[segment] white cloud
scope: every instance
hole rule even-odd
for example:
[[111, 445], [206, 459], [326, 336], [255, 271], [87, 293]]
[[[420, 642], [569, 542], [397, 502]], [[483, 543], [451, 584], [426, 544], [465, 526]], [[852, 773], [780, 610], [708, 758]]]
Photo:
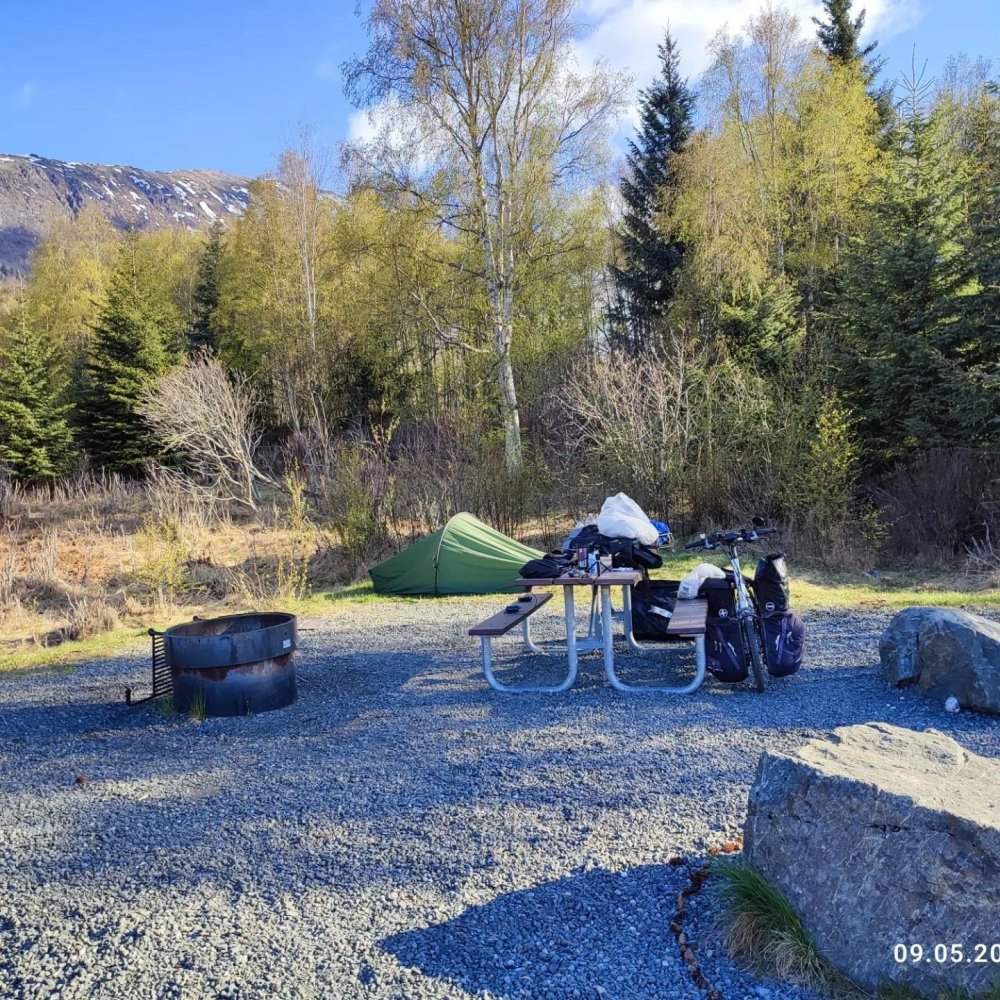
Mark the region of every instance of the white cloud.
[[11, 102], [15, 108], [22, 109], [26, 109], [32, 104], [38, 88], [34, 82], [25, 82], [17, 89], [12, 97]]
[[[583, 13], [592, 29], [577, 46], [583, 64], [602, 58], [611, 68], [630, 72], [639, 87], [646, 86], [659, 72], [657, 46], [668, 24], [680, 48], [682, 72], [694, 81], [707, 67], [706, 45], [716, 32], [725, 25], [733, 32], [739, 31], [751, 15], [760, 12], [763, 0], [587, 0]], [[918, 0], [867, 0], [855, 3], [855, 10], [866, 9], [865, 36], [887, 39], [914, 26], [923, 15]], [[803, 35], [814, 36], [813, 15], [823, 15], [820, 0], [785, 0], [782, 4], [799, 17]]]
[[377, 106], [374, 110], [362, 109], [356, 110], [350, 114], [348, 121], [348, 141], [366, 143], [375, 140], [384, 125], [379, 121], [381, 108]]

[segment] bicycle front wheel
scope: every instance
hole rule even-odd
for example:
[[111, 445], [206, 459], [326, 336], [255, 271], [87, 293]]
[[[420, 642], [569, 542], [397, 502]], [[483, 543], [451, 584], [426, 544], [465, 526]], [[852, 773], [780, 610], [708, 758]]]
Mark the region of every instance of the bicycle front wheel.
[[742, 622], [743, 636], [753, 676], [755, 690], [759, 693], [765, 692], [767, 675], [763, 663], [761, 644], [756, 621], [748, 617]]

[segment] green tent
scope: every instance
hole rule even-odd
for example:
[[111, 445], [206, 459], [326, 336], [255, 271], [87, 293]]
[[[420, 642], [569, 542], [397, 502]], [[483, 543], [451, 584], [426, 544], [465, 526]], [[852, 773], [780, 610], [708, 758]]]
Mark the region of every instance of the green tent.
[[528, 561], [541, 556], [541, 552], [523, 545], [492, 529], [468, 513], [459, 513], [451, 518], [445, 526], [370, 570], [375, 591], [379, 593], [415, 595], [431, 595], [478, 594], [515, 590], [514, 581], [519, 575], [520, 568]]

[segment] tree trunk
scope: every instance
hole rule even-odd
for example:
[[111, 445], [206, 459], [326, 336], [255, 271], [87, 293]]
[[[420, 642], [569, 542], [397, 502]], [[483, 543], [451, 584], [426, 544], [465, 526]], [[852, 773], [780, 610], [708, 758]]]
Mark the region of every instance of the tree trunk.
[[520, 420], [511, 354], [512, 317], [513, 311], [512, 292], [505, 279], [501, 278], [489, 284], [489, 297], [493, 319], [493, 328], [498, 384], [500, 394], [501, 420], [504, 433], [504, 446], [505, 464], [508, 472], [516, 472], [522, 467], [522, 453]]
[[517, 472], [522, 466], [521, 431], [512, 364], [509, 351], [499, 359], [498, 374], [501, 402], [501, 413], [505, 439], [505, 464], [508, 472]]

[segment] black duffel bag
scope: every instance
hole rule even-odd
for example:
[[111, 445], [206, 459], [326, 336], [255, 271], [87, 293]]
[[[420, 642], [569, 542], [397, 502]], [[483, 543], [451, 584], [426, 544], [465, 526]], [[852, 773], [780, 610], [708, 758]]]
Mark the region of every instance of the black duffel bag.
[[575, 552], [576, 548], [584, 547], [612, 556], [612, 567], [617, 568], [632, 568], [646, 571], [662, 567], [662, 560], [656, 547], [644, 545], [633, 539], [602, 535], [595, 525], [587, 525], [574, 535], [570, 542], [570, 552]]
[[666, 635], [677, 597], [678, 581], [648, 580], [632, 589], [632, 620], [634, 637], [639, 640], [668, 641], [690, 641], [684, 638]]

